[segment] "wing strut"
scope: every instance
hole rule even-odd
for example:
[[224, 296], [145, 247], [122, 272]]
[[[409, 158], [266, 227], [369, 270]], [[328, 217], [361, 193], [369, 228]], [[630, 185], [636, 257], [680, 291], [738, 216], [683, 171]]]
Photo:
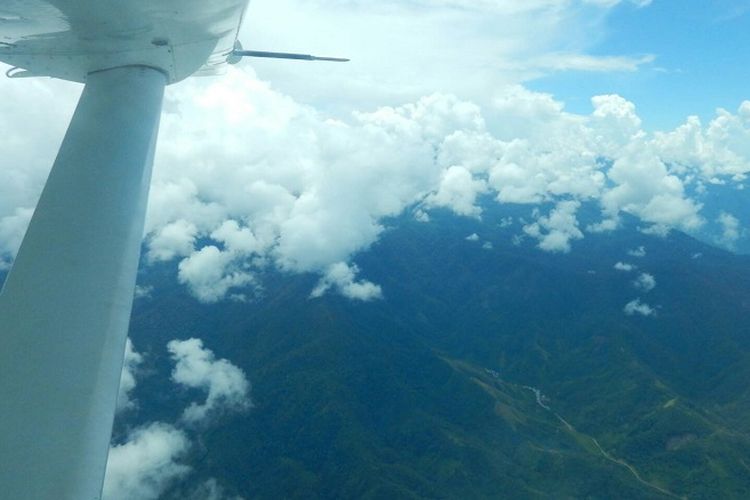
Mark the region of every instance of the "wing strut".
[[100, 498], [116, 402], [140, 250], [154, 152], [166, 76], [158, 70], [141, 66], [128, 66], [89, 74], [84, 90], [20, 250], [0, 297], [0, 480], [2, 498], [12, 500], [91, 500]]

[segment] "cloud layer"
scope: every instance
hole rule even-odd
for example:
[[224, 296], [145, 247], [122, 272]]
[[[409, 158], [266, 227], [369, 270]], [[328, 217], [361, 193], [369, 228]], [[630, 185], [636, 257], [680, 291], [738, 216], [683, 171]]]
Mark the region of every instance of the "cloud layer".
[[351, 63], [336, 66], [279, 64], [275, 61], [252, 61], [262, 78], [277, 82], [283, 92], [319, 108], [346, 112], [353, 108], [397, 105], [437, 91], [456, 94], [485, 105], [492, 100], [494, 90], [505, 85], [560, 71], [632, 71], [649, 66], [654, 57], [649, 54], [595, 54], [594, 46], [607, 31], [607, 14], [617, 6], [644, 7], [649, 1], [595, 0], [390, 0], [375, 2], [356, 0], [279, 0], [252, 3], [239, 38], [248, 46], [263, 50], [275, 48], [351, 57]]
[[[384, 293], [349, 263], [352, 256], [374, 243], [385, 228], [383, 220], [413, 206], [424, 221], [433, 207], [446, 207], [463, 216], [482, 217], [478, 197], [489, 194], [499, 203], [546, 204], [519, 234], [536, 239], [541, 250], [567, 252], [589, 231], [601, 232], [616, 229], [624, 212], [641, 218], [644, 230], [661, 235], [673, 228], [691, 231], [713, 223], [727, 246], [742, 235], [742, 221], [727, 212], [713, 220], [702, 216], [703, 195], [717, 185], [742, 190], [750, 167], [750, 102], [743, 103], [735, 114], [719, 109], [716, 118], [704, 126], [694, 116], [672, 132], [646, 133], [632, 103], [616, 95], [594, 96], [590, 115], [572, 114], [551, 96], [513, 85], [501, 88], [487, 108], [446, 94], [433, 94], [404, 105], [353, 113], [348, 119], [335, 119], [291, 99], [257, 78], [252, 71], [234, 69], [222, 78], [191, 80], [168, 90], [147, 222], [147, 256], [149, 262], [178, 260], [178, 277], [200, 301], [213, 302], [228, 297], [242, 300], [263, 286], [257, 275], [271, 266], [285, 271], [319, 273], [322, 278], [312, 297], [332, 290], [354, 299], [369, 300]], [[49, 105], [52, 115], [32, 134], [14, 135], [16, 143], [2, 170], [16, 181], [0, 185], [0, 258], [6, 267], [19, 243], [55, 148], [35, 150], [40, 138], [60, 134], [69, 108], [54, 106], [52, 92], [20, 93], [16, 82], [1, 82], [21, 100], [39, 100], [29, 108]], [[585, 228], [578, 225], [577, 211], [583, 202], [597, 202], [601, 208], [601, 221]], [[69, 84], [49, 83], [49, 88], [74, 93]]]
[[[289, 271], [319, 273], [324, 276], [313, 297], [333, 289], [353, 298], [367, 299], [381, 295], [374, 284], [355, 280], [356, 268], [346, 263], [352, 255], [370, 246], [384, 229], [382, 220], [416, 204], [421, 218], [433, 207], [446, 207], [463, 216], [480, 217], [479, 196], [490, 193], [501, 203], [556, 203], [551, 212], [538, 214], [523, 229], [543, 250], [565, 252], [588, 231], [607, 231], [617, 228], [622, 212], [640, 217], [647, 231], [662, 235], [673, 227], [692, 232], [705, 224], [699, 194], [719, 180], [742, 190], [750, 164], [750, 152], [739, 146], [750, 125], [743, 117], [750, 105], [743, 104], [736, 116], [722, 111], [712, 123], [692, 131], [689, 141], [684, 128], [696, 125], [694, 117], [672, 133], [645, 133], [633, 104], [618, 96], [593, 97], [591, 115], [570, 114], [551, 96], [512, 86], [504, 89], [489, 110], [449, 95], [435, 94], [406, 105], [356, 113], [347, 121], [331, 119], [295, 102], [246, 73], [234, 71], [224, 78], [201, 87], [183, 86], [165, 118], [164, 135], [175, 139], [161, 149], [148, 227], [150, 255], [155, 261], [181, 257], [180, 278], [202, 300], [214, 302], [237, 290], [263, 286], [254, 279], [256, 272], [270, 265]], [[583, 201], [598, 201], [602, 210], [601, 222], [587, 228], [579, 227], [575, 212]]]

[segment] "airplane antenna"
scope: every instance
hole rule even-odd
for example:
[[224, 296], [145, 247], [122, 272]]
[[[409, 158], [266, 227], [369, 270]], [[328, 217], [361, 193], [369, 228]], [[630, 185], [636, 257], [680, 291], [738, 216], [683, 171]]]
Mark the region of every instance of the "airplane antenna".
[[303, 54], [279, 52], [260, 51], [248, 50], [233, 50], [232, 55], [239, 58], [246, 57], [264, 58], [285, 59], [313, 61], [342, 62], [350, 62], [349, 58], [328, 57], [316, 56], [308, 54]]

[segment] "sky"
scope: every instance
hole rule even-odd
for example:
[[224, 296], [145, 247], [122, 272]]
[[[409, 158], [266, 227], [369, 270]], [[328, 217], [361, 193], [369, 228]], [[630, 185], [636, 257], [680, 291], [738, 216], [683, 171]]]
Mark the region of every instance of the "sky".
[[[590, 96], [616, 93], [635, 103], [648, 131], [675, 127], [691, 114], [709, 120], [716, 108], [735, 109], [747, 98], [746, 86], [750, 73], [744, 48], [749, 41], [750, 0], [570, 1], [566, 0], [514, 1], [389, 1], [383, 2], [329, 1], [302, 2], [283, 0], [279, 2], [253, 2], [242, 39], [254, 48], [279, 47], [290, 50], [313, 50], [353, 57], [353, 63], [343, 68], [316, 68], [310, 73], [315, 81], [294, 78], [290, 72], [300, 71], [295, 65], [268, 61], [254, 63], [261, 78], [267, 78], [302, 101], [323, 104], [342, 91], [347, 94], [369, 84], [379, 88], [377, 105], [384, 105], [383, 87], [390, 82], [392, 96], [415, 95], [426, 90], [454, 91], [462, 97], [482, 101], [504, 83], [523, 83], [533, 90], [550, 93], [563, 102], [568, 110], [581, 113], [590, 111]], [[330, 74], [356, 79], [356, 86], [342, 89], [335, 85], [335, 94], [331, 94]], [[268, 22], [274, 19], [284, 19], [283, 23]], [[307, 27], [315, 26], [313, 35]]]
[[[590, 234], [617, 231], [625, 214], [637, 217], [642, 231], [659, 236], [680, 229], [731, 251], [749, 247], [750, 92], [745, 48], [750, 37], [750, 0], [291, 0], [252, 0], [240, 38], [245, 48], [350, 57], [351, 63], [335, 64], [264, 60], [244, 61], [222, 76], [190, 79], [167, 89], [144, 238], [145, 266], [166, 262], [198, 302], [246, 301], [263, 288], [262, 273], [269, 269], [317, 274], [319, 281], [310, 292], [311, 301], [332, 292], [356, 301], [387, 300], [388, 290], [369, 280], [355, 264], [356, 255], [376, 242], [392, 217], [406, 214], [429, 225], [431, 209], [442, 208], [466, 218], [482, 217], [482, 201], [528, 206], [529, 219], [502, 221], [521, 239], [533, 242], [540, 252], [570, 253]], [[173, 383], [205, 392], [205, 400], [190, 404], [178, 422], [152, 422], [113, 444], [106, 486], [107, 498], [156, 498], [167, 485], [191, 472], [181, 461], [199, 425], [208, 425], [215, 411], [244, 411], [250, 407], [250, 385], [239, 368], [217, 357], [200, 339], [175, 340], [165, 347], [174, 364]], [[43, 79], [0, 80], [0, 269], [9, 269], [76, 104], [81, 85]], [[118, 407], [120, 412], [138, 411], [132, 396], [143, 355], [129, 343]], [[618, 262], [614, 268], [633, 275], [633, 286], [644, 295], [656, 286], [656, 278], [636, 267], [646, 249], [629, 249], [632, 262]], [[623, 307], [624, 314], [655, 315], [653, 307], [639, 297]], [[598, 207], [598, 220], [584, 222], [579, 215], [584, 204]], [[202, 498], [220, 498], [219, 485], [208, 481]], [[139, 300], [148, 300], [150, 290], [138, 289]]]
[[708, 2], [692, 0], [656, 0], [646, 8], [634, 8], [624, 5], [614, 9], [608, 20], [601, 39], [590, 51], [595, 54], [648, 54], [654, 56], [654, 61], [637, 72], [582, 76], [575, 73], [552, 74], [529, 83], [531, 89], [550, 92], [566, 102], [570, 110], [583, 111], [588, 104], [588, 96], [603, 93], [617, 93], [635, 102], [648, 130], [674, 128], [689, 115], [697, 115], [706, 120], [712, 116], [716, 108], [734, 109], [748, 96], [747, 83], [750, 79], [750, 68], [744, 48], [749, 42], [750, 0], [713, 0]]

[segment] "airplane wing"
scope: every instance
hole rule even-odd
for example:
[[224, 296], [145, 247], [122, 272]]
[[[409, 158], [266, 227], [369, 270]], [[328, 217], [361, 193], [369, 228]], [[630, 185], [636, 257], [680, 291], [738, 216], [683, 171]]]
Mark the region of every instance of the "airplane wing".
[[140, 65], [158, 68], [168, 73], [170, 83], [184, 79], [200, 69], [204, 70], [222, 66], [233, 49], [237, 34], [248, 0], [4, 0], [0, 5], [0, 61], [25, 70], [13, 72], [8, 76], [50, 76], [74, 81], [83, 82], [90, 72], [106, 68]]

